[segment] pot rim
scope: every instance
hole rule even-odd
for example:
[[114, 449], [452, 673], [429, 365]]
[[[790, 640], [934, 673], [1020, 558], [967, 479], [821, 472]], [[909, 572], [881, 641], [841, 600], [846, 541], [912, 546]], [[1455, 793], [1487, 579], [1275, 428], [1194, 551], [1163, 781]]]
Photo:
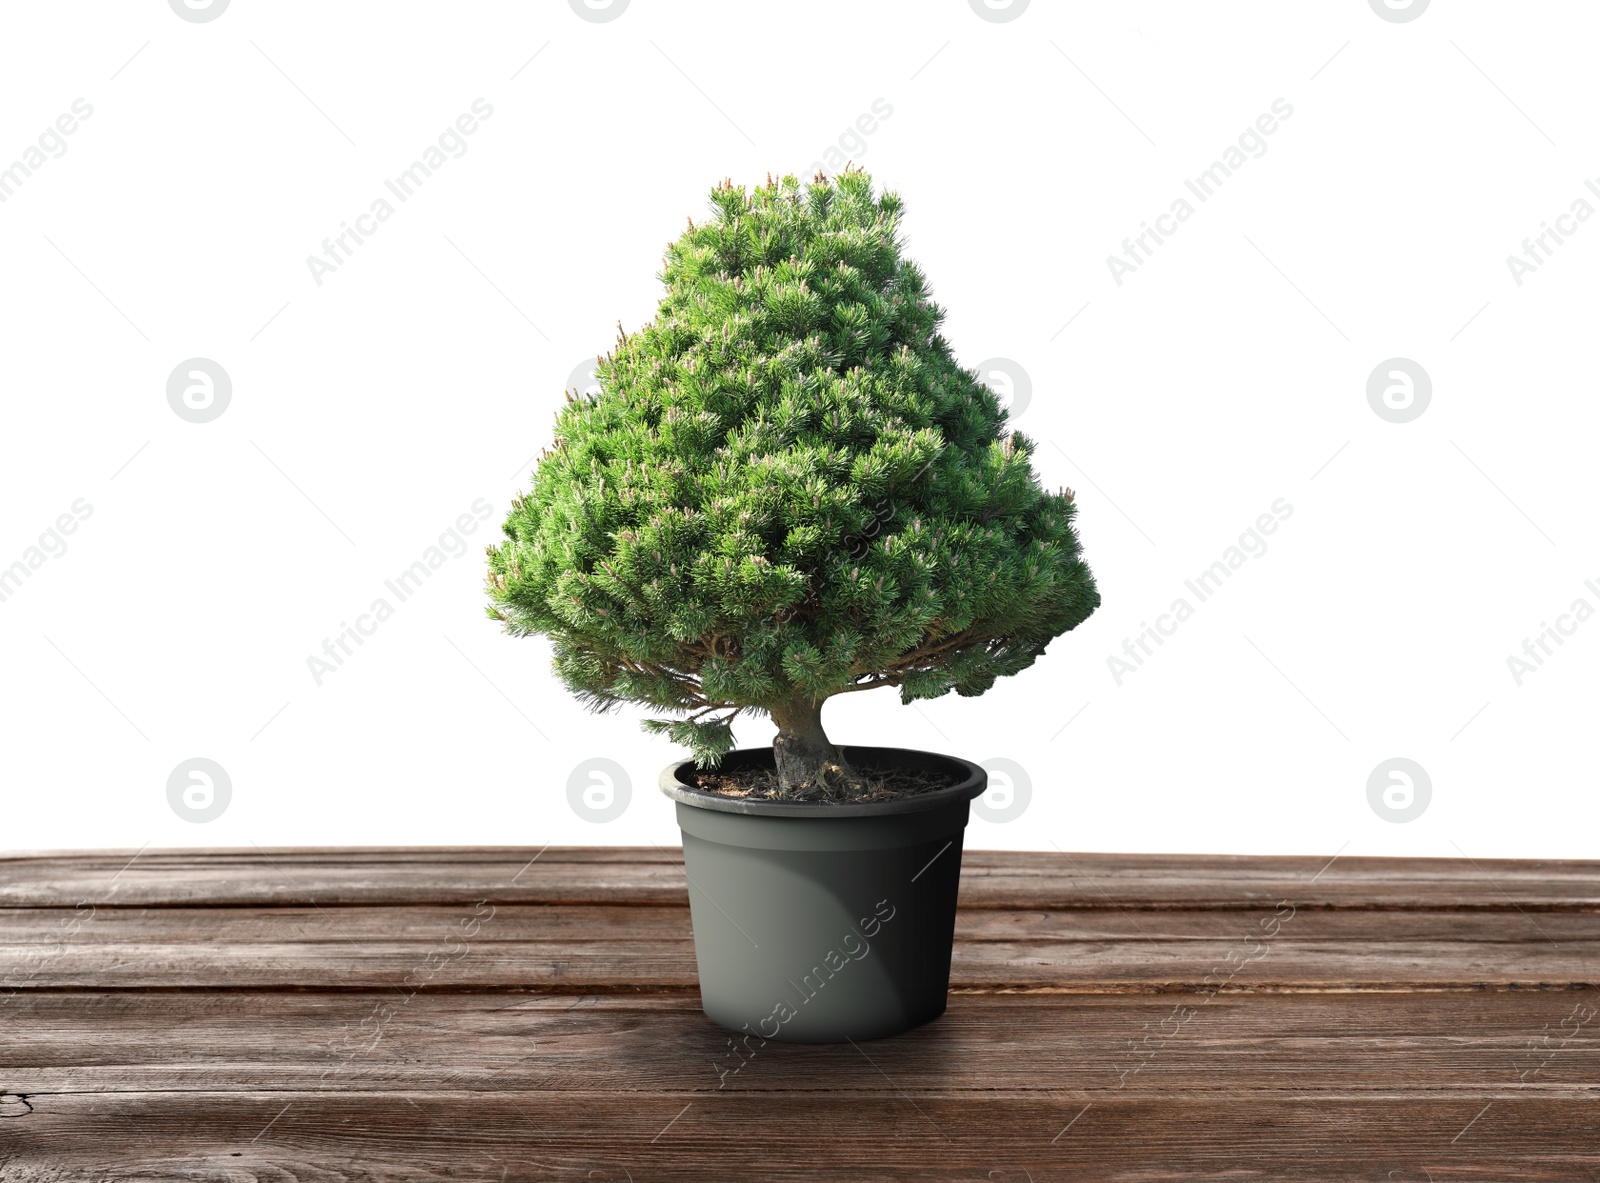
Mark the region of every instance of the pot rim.
[[[924, 811], [971, 799], [983, 793], [987, 787], [987, 771], [980, 766], [961, 757], [912, 749], [874, 747], [865, 745], [841, 745], [847, 757], [853, 760], [870, 752], [877, 756], [888, 754], [941, 760], [965, 768], [966, 776], [957, 783], [946, 788], [895, 800], [875, 802], [787, 802], [723, 797], [694, 787], [682, 780], [682, 774], [695, 768], [693, 759], [677, 760], [662, 770], [658, 783], [663, 794], [682, 804], [718, 812], [777, 818], [841, 819], [905, 814]], [[747, 748], [728, 753], [732, 756], [770, 752], [770, 748]]]

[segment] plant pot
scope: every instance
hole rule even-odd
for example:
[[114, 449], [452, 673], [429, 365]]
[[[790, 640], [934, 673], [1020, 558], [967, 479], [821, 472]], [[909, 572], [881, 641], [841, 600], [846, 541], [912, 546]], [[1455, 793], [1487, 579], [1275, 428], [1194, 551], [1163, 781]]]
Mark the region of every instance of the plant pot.
[[[693, 786], [694, 761], [673, 764], [661, 773], [660, 789], [677, 801], [704, 1013], [723, 1027], [775, 1041], [814, 1043], [874, 1039], [899, 1033], [939, 1017], [946, 1005], [963, 836], [971, 799], [986, 790], [986, 771], [963, 759], [901, 749], [845, 747], [845, 755], [854, 765], [948, 771], [955, 782], [948, 788], [890, 802], [832, 805], [737, 799], [702, 791]], [[772, 750], [764, 747], [727, 754], [721, 768], [774, 767]]]

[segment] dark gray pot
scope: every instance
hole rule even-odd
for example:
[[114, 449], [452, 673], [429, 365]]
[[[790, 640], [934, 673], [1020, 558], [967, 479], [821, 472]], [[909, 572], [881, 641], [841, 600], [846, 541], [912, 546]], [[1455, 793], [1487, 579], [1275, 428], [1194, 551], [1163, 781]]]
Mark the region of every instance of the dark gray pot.
[[[892, 1036], [943, 1014], [946, 1004], [963, 837], [971, 799], [986, 790], [987, 772], [966, 760], [909, 750], [846, 747], [846, 757], [855, 765], [949, 770], [960, 782], [946, 789], [896, 802], [834, 805], [750, 801], [718, 796], [693, 788], [693, 761], [672, 764], [661, 774], [660, 789], [674, 800], [683, 840], [703, 1009], [713, 1021], [737, 1031], [786, 1042], [839, 1042]], [[724, 757], [723, 770], [774, 765], [771, 748], [739, 750]]]

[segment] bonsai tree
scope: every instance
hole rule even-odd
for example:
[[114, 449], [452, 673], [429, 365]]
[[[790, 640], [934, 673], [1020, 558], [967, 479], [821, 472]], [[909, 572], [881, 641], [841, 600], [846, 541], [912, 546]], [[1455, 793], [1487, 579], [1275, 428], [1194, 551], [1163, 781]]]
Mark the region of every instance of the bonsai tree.
[[732, 721], [743, 712], [764, 712], [776, 723], [775, 764], [784, 791], [828, 787], [836, 797], [863, 784], [823, 727], [822, 706], [832, 696], [894, 685], [905, 703], [946, 694], [976, 695], [1032, 664], [1052, 639], [1090, 616], [1100, 599], [1073, 529], [1073, 493], [1043, 491], [1030, 465], [1033, 443], [1012, 429], [992, 392], [958, 364], [939, 331], [943, 315], [898, 239], [902, 202], [893, 191], [876, 196], [867, 174], [852, 170], [803, 185], [791, 175], [748, 192], [726, 180], [711, 193], [711, 219], [688, 227], [663, 258], [664, 295], [654, 321], [619, 339], [595, 370], [601, 394], [567, 395], [554, 440], [504, 523], [505, 542], [488, 550], [490, 615], [514, 635], [549, 635], [557, 674], [578, 697], [599, 711], [634, 701], [665, 715], [644, 725], [690, 747], [700, 768], [714, 767], [733, 745]]

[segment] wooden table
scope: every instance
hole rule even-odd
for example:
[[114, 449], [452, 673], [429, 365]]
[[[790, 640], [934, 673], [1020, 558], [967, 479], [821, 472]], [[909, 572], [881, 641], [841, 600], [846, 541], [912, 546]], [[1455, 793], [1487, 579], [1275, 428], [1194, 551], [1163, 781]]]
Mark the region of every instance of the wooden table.
[[905, 1037], [853, 1046], [768, 1045], [746, 1059], [701, 1015], [680, 853], [653, 849], [268, 850], [49, 855], [0, 860], [0, 1180], [278, 1181], [767, 1180], [1432, 1180], [1600, 1180], [1600, 863], [966, 853], [949, 1012]]

